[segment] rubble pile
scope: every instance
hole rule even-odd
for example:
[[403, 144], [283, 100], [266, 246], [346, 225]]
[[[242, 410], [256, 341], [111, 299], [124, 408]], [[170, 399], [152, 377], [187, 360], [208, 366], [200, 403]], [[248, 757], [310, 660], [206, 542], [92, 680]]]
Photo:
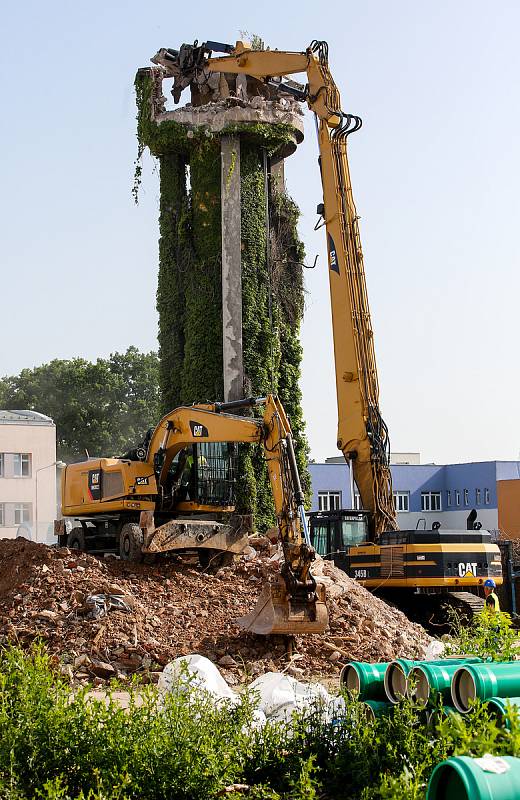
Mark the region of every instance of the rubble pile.
[[241, 631], [235, 620], [253, 609], [264, 580], [275, 577], [279, 564], [268, 555], [244, 558], [212, 575], [174, 558], [151, 566], [92, 556], [65, 548], [51, 548], [22, 539], [0, 540], [0, 644], [11, 642], [26, 647], [40, 638], [50, 652], [59, 657], [62, 671], [75, 681], [101, 683], [114, 677], [126, 681], [134, 672], [154, 681], [165, 664], [180, 656], [198, 652], [216, 663], [230, 686], [246, 683], [267, 671], [285, 671], [297, 678], [338, 676], [340, 664], [348, 659], [384, 661], [397, 657], [421, 657], [430, 640], [425, 631], [398, 611], [367, 592], [329, 562], [319, 561], [315, 571], [327, 583], [330, 628], [325, 634], [296, 637], [292, 660], [288, 661], [286, 636], [261, 637]]

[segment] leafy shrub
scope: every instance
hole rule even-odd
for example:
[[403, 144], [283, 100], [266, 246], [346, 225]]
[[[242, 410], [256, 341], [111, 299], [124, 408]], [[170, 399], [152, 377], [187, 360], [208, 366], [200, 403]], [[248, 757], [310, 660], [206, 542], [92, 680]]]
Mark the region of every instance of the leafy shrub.
[[518, 632], [512, 628], [512, 622], [510, 616], [503, 612], [490, 612], [485, 608], [481, 613], [476, 615], [470, 625], [464, 624], [458, 616], [454, 615], [451, 621], [453, 632], [446, 642], [447, 646], [446, 652], [451, 655], [462, 654], [473, 654], [484, 659], [498, 662], [513, 660], [518, 651], [520, 643]]
[[[154, 687], [140, 686], [131, 696], [130, 709], [124, 710], [112, 700], [95, 700], [84, 689], [73, 693], [57, 670], [57, 663], [38, 647], [29, 655], [14, 647], [0, 652], [0, 800], [132, 800], [136, 798], [155, 800], [207, 800], [221, 796], [225, 788], [246, 784], [250, 800], [422, 800], [433, 766], [450, 755], [480, 756], [486, 752], [520, 756], [520, 722], [516, 713], [509, 711], [509, 729], [499, 726], [481, 702], [470, 715], [445, 714], [439, 699], [435, 725], [426, 725], [424, 710], [405, 700], [390, 713], [367, 723], [361, 703], [344, 696], [345, 711], [331, 722], [320, 707], [295, 715], [289, 724], [267, 723], [260, 731], [252, 726], [255, 699], [246, 692], [237, 706], [215, 705], [210, 697], [184, 684], [163, 698]], [[242, 800], [244, 793], [228, 789], [225, 795], [230, 800]]]

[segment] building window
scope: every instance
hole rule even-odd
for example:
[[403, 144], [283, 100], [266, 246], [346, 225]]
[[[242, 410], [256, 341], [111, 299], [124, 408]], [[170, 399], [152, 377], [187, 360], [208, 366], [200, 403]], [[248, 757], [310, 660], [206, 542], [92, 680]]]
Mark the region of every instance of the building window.
[[353, 506], [354, 510], [362, 510], [362, 505], [360, 495], [358, 491], [354, 492], [354, 501]]
[[476, 504], [479, 505], [481, 504], [481, 489], [477, 489], [475, 490], [476, 500]]
[[13, 453], [14, 465], [14, 477], [30, 477], [31, 473], [31, 458], [30, 454], [26, 453]]
[[323, 492], [318, 492], [318, 511], [326, 511], [339, 510], [341, 507], [341, 492], [327, 491]]
[[458, 506], [460, 506], [460, 492], [461, 491], [457, 490], [455, 492], [455, 504]]
[[447, 506], [450, 507], [451, 505], [451, 490], [447, 490], [446, 494], [447, 502]]
[[27, 503], [18, 503], [14, 505], [14, 525], [20, 525], [31, 521], [31, 504]]
[[421, 509], [423, 512], [438, 511], [442, 511], [441, 504], [441, 492], [421, 492]]
[[5, 525], [5, 505], [2, 503], [0, 503], [0, 527]]
[[485, 488], [484, 493], [484, 500], [485, 504], [490, 504], [490, 492], [488, 488]]
[[464, 505], [467, 506], [469, 505], [469, 491], [468, 489], [464, 489]]
[[0, 477], [4, 477], [4, 453], [0, 453]]
[[393, 493], [395, 508], [397, 512], [409, 512], [409, 492], [397, 491]]

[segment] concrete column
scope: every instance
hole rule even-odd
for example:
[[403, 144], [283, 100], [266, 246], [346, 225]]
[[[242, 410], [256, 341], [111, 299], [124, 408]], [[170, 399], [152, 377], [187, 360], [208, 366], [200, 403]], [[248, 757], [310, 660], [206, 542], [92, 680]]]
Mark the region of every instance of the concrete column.
[[242, 344], [242, 292], [241, 269], [241, 207], [240, 184], [240, 138], [235, 136], [223, 136], [221, 140], [221, 203], [222, 225], [222, 300], [224, 401], [241, 399], [244, 391], [243, 349]]
[[280, 157], [276, 159], [271, 159], [270, 164], [270, 171], [273, 188], [280, 193], [284, 193], [285, 191], [284, 158]]

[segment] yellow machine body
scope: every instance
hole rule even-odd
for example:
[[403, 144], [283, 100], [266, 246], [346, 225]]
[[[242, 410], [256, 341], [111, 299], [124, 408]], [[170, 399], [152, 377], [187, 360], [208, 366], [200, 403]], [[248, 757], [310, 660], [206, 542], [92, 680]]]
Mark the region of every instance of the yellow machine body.
[[[106, 551], [106, 542], [119, 542], [121, 558], [140, 560], [144, 555], [176, 551], [218, 552], [231, 555], [242, 551], [247, 543], [247, 533], [238, 522], [223, 519], [233, 508], [230, 494], [219, 494], [220, 504], [211, 503], [216, 487], [230, 468], [229, 462], [213, 454], [212, 448], [219, 443], [228, 448], [234, 443], [262, 443], [267, 464], [283, 555], [280, 579], [272, 588], [266, 587], [258, 605], [243, 623], [247, 630], [258, 633], [286, 633], [323, 632], [328, 621], [323, 587], [314, 580], [310, 569], [315, 553], [311, 545], [303, 505], [304, 499], [297, 468], [290, 425], [282, 405], [274, 395], [268, 397], [220, 404], [201, 404], [175, 409], [162, 418], [151, 434], [139, 457], [89, 459], [66, 467], [62, 479], [62, 509], [64, 517], [74, 517], [80, 524], [66, 538], [63, 520], [57, 522], [56, 530], [61, 542], [86, 547], [89, 541], [94, 552]], [[263, 418], [242, 417], [224, 412], [259, 405], [264, 407]], [[183, 455], [191, 459], [189, 484], [183, 485]], [[203, 500], [198, 492], [201, 483], [204, 489]]]
[[64, 516], [86, 516], [130, 510], [153, 510], [155, 506], [155, 497], [157, 493], [157, 485], [155, 476], [149, 464], [137, 461], [104, 458], [100, 458], [69, 465], [62, 471], [62, 512]]

